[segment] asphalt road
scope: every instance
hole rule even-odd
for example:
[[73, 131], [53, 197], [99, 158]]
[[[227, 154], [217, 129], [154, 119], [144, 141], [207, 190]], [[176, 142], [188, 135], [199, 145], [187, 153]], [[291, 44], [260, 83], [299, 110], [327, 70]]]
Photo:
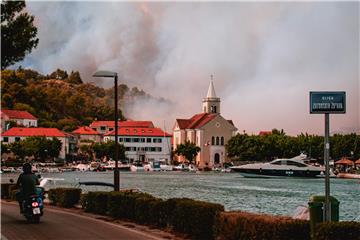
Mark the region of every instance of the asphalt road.
[[81, 215], [74, 213], [51, 208], [45, 206], [45, 212], [41, 219], [39, 224], [28, 224], [25, 219], [19, 212], [18, 205], [13, 203], [8, 203], [1, 200], [1, 236], [9, 240], [43, 240], [84, 239], [88, 240], [95, 239], [105, 239], [109, 240], [114, 239], [138, 240], [149, 239], [163, 239], [163, 238], [133, 229], [114, 223], [108, 222], [90, 217]]

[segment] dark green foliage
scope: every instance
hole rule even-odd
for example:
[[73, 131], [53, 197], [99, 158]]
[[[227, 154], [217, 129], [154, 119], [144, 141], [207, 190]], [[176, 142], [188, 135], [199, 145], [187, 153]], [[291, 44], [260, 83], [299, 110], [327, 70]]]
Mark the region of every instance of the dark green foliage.
[[139, 198], [153, 198], [154, 200], [154, 197], [150, 195], [145, 193], [131, 192], [111, 192], [111, 193], [108, 199], [108, 208], [110, 216], [114, 217], [115, 218], [134, 220], [135, 220], [136, 213], [135, 215], [135, 209], [136, 199]]
[[25, 1], [1, 1], [1, 69], [4, 69], [13, 64], [24, 59], [25, 55], [31, 52], [32, 49], [36, 47], [39, 41], [36, 37], [37, 33], [37, 29], [34, 25], [34, 17], [23, 11], [25, 7]]
[[211, 239], [214, 237], [213, 228], [217, 215], [222, 211], [224, 211], [224, 207], [222, 205], [189, 199], [184, 198], [182, 199], [178, 199], [170, 200], [175, 206], [172, 215], [171, 224], [174, 228], [175, 231], [177, 231], [188, 234], [194, 239]]
[[55, 138], [51, 139], [48, 139], [44, 137], [29, 137], [21, 141], [12, 143], [7, 146], [10, 150], [12, 152], [17, 156], [22, 159], [27, 156], [34, 156], [38, 160], [45, 160], [49, 158], [53, 158], [58, 157], [61, 149], [62, 143], [59, 139]]
[[[288, 136], [282, 131], [274, 129], [271, 134], [263, 135], [256, 135], [238, 134], [230, 139], [226, 145], [228, 156], [241, 160], [262, 161], [266, 160], [269, 161], [275, 158], [288, 158], [296, 156], [303, 152], [307, 154], [310, 157], [321, 160], [323, 159], [324, 143], [324, 138], [321, 136], [301, 134], [296, 137]], [[345, 156], [360, 159], [360, 137], [355, 134], [340, 135], [336, 134], [330, 137], [331, 153], [331, 158], [338, 159]]]
[[61, 207], [70, 208], [74, 206], [75, 204], [79, 203], [81, 193], [81, 189], [75, 188], [57, 188], [55, 189], [50, 189], [48, 193], [49, 200], [50, 200], [52, 205], [55, 205]]
[[314, 240], [338, 240], [342, 239], [347, 240], [360, 240], [360, 223], [358, 222], [332, 222], [328, 223], [321, 223], [317, 225], [315, 233], [315, 237]]
[[[92, 147], [92, 149], [94, 152], [96, 156], [96, 158], [101, 158], [105, 156], [108, 158], [116, 159], [115, 158], [115, 141], [109, 141], [107, 142], [95, 143]], [[121, 160], [125, 159], [125, 148], [123, 144], [119, 144], [118, 147], [118, 158]]]
[[1, 199], [9, 199], [11, 195], [10, 189], [11, 191], [15, 185], [16, 188], [16, 184], [10, 183], [2, 183], [1, 186]]
[[263, 215], [241, 212], [221, 212], [218, 216], [215, 224], [214, 225], [214, 229], [217, 240], [236, 240], [240, 239], [273, 240], [310, 240], [309, 230], [310, 231], [309, 221], [301, 220], [296, 220], [286, 217]]
[[190, 163], [192, 163], [199, 152], [200, 152], [201, 148], [197, 146], [196, 145], [196, 144], [189, 142], [191, 141], [187, 141], [183, 144], [181, 144], [177, 145], [177, 147], [175, 151], [175, 154], [184, 156], [189, 162]]
[[105, 215], [107, 214], [108, 204], [108, 200], [109, 192], [104, 192], [98, 191], [100, 192], [90, 192], [83, 196], [82, 205], [85, 211], [88, 212]]

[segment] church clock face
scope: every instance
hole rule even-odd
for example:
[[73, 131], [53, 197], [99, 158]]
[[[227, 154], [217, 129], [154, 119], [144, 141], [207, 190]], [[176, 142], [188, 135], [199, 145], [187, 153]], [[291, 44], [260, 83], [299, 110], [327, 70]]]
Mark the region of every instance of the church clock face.
[[219, 122], [215, 122], [217, 123], [215, 124], [218, 129], [220, 127], [220, 123]]

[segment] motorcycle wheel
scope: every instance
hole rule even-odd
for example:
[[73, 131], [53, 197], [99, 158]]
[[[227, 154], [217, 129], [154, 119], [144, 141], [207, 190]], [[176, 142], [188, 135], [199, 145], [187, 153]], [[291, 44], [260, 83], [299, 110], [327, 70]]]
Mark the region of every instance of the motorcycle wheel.
[[39, 224], [40, 220], [40, 216], [38, 215], [36, 215], [32, 217], [32, 222], [36, 224]]

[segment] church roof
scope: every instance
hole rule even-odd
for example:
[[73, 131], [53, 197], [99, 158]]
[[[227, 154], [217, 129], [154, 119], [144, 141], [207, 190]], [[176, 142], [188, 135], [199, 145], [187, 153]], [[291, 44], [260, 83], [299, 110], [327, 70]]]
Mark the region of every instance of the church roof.
[[214, 87], [213, 82], [211, 79], [207, 94], [206, 98], [217, 98]]
[[215, 118], [218, 114], [206, 113], [200, 113], [202, 114], [197, 114], [192, 117], [193, 118], [187, 119], [176, 119], [178, 125], [180, 129], [196, 129], [200, 128], [210, 121]]

